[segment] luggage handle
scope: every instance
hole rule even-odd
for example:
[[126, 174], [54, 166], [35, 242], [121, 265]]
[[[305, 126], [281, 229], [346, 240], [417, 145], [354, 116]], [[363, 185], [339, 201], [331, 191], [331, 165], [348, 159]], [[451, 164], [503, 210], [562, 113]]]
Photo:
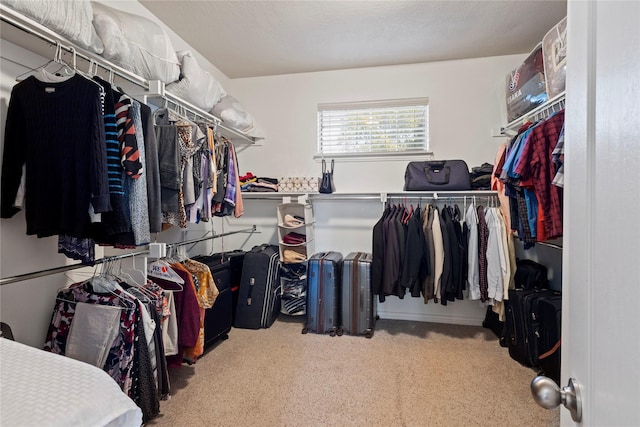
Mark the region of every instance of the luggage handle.
[[247, 304], [249, 307], [252, 303], [252, 292], [255, 285], [255, 278], [251, 277], [253, 278], [250, 278], [250, 285], [247, 297]]
[[438, 185], [448, 184], [450, 179], [450, 166], [445, 166], [443, 161], [442, 166], [438, 166], [430, 164], [424, 170], [424, 172], [428, 181], [433, 184]]

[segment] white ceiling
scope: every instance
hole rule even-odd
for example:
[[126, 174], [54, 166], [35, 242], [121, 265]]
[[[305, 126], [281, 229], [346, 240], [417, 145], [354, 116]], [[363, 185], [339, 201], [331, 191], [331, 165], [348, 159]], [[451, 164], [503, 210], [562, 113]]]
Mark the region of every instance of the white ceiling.
[[426, 62], [525, 53], [534, 48], [548, 30], [566, 15], [566, 0], [466, 1], [343, 0], [331, 1], [182, 1], [140, 0], [140, 2], [227, 76], [235, 78]]

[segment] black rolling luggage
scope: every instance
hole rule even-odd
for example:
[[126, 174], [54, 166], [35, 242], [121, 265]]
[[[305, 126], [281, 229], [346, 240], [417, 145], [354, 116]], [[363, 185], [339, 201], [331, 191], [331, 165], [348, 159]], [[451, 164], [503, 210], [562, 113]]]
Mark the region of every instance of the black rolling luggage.
[[213, 255], [220, 257], [229, 263], [230, 281], [230, 289], [232, 300], [231, 306], [232, 308], [232, 316], [233, 322], [235, 322], [238, 298], [243, 266], [245, 251], [241, 250], [233, 250], [235, 251], [217, 253]]
[[558, 293], [551, 290], [529, 289], [509, 289], [509, 298], [505, 303], [505, 340], [511, 357], [525, 366], [532, 367], [538, 367], [538, 340], [536, 335], [538, 328], [538, 321], [536, 315], [539, 302], [541, 298], [545, 298], [557, 295]]
[[234, 326], [240, 328], [252, 329], [267, 328], [271, 326], [280, 312], [281, 294], [279, 275], [279, 247], [272, 245], [264, 244], [253, 248], [244, 255], [243, 265]]
[[537, 334], [536, 332], [538, 351], [538, 365], [542, 374], [552, 379], [559, 384], [560, 380], [560, 355], [561, 333], [562, 297], [558, 294], [547, 297], [540, 298], [537, 305], [537, 310], [536, 314], [538, 323]]
[[308, 261], [307, 286], [307, 321], [301, 333], [313, 332], [321, 334], [328, 333], [333, 336], [337, 335], [340, 324], [340, 291], [342, 256], [339, 252], [321, 252], [313, 255]]
[[216, 286], [219, 290], [219, 294], [213, 306], [205, 310], [204, 329], [205, 348], [219, 339], [227, 339], [232, 326], [232, 301], [230, 275], [230, 262], [217, 254], [215, 255], [194, 257], [194, 260], [198, 261], [208, 266], [214, 279]]

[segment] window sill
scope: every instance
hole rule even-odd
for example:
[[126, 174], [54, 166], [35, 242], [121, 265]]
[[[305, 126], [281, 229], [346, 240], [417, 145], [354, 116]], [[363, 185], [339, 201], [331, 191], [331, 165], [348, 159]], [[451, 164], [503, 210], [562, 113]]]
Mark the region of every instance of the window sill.
[[418, 151], [414, 152], [390, 153], [365, 153], [343, 154], [316, 154], [312, 157], [316, 162], [320, 162], [324, 159], [333, 159], [337, 162], [361, 162], [395, 161], [416, 160], [431, 160], [435, 159], [434, 153], [430, 151]]

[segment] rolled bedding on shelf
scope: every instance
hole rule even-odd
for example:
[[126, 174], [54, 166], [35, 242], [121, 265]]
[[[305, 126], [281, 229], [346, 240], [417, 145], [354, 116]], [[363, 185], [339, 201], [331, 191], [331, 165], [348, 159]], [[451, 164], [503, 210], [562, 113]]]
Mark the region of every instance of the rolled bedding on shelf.
[[148, 80], [160, 80], [166, 83], [177, 81], [180, 75], [180, 62], [168, 36], [161, 26], [154, 22], [141, 16], [114, 9], [100, 3], [93, 2], [93, 24], [104, 46], [102, 56], [122, 67]]

